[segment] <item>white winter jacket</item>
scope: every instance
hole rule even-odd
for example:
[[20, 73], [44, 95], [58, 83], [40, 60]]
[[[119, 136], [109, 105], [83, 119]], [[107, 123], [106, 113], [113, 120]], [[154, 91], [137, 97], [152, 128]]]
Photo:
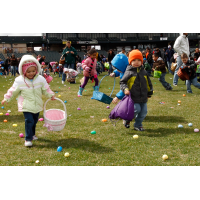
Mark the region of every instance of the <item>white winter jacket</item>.
[[188, 58], [190, 53], [189, 50], [189, 41], [187, 37], [185, 37], [187, 36], [182, 34], [184, 33], [180, 33], [180, 35], [176, 40], [173, 47], [178, 54], [178, 56], [181, 56], [182, 53], [186, 53], [188, 56]]

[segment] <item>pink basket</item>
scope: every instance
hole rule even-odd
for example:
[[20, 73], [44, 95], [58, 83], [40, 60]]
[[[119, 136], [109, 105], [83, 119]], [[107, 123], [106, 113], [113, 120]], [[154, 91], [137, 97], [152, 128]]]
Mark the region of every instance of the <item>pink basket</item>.
[[48, 128], [48, 131], [61, 131], [64, 127], [66, 123], [67, 119], [67, 116], [66, 107], [63, 101], [58, 98], [55, 98], [55, 99], [60, 101], [63, 105], [64, 107], [64, 111], [59, 109], [52, 109], [46, 110], [46, 106], [47, 102], [51, 100], [52, 99], [48, 99], [45, 103], [44, 108], [44, 122], [45, 122], [44, 126]]

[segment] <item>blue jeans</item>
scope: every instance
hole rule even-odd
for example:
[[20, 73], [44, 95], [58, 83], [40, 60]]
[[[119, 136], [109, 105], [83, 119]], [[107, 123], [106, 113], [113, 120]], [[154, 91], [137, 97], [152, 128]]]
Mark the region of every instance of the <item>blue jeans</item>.
[[170, 84], [165, 81], [165, 77], [166, 73], [162, 73], [160, 78], [158, 80], [160, 81], [164, 88], [167, 88], [169, 85]]
[[134, 127], [138, 127], [136, 128], [142, 127], [142, 123], [147, 114], [147, 103], [134, 103], [134, 112], [135, 120]]
[[11, 66], [11, 74], [15, 76], [16, 74], [16, 68], [18, 67], [14, 66]]
[[177, 86], [178, 82], [178, 78], [179, 78], [177, 74], [178, 71], [180, 67], [183, 63], [182, 64], [181, 56], [178, 56], [177, 59], [177, 66], [175, 70], [174, 75], [173, 84], [176, 84]]
[[187, 93], [192, 93], [191, 84], [191, 83], [196, 87], [200, 89], [200, 83], [198, 83], [197, 78], [196, 76], [195, 78], [190, 80], [186, 80]]
[[173, 72], [171, 70], [171, 64], [173, 64], [169, 61], [167, 61], [168, 69], [169, 73], [173, 74]]
[[[65, 63], [64, 66], [64, 68], [67, 68], [74, 69], [75, 71], [74, 65], [75, 67], [74, 63], [70, 64]], [[62, 75], [62, 81], [65, 81], [66, 79], [66, 74], [64, 73]], [[64, 71], [64, 70], [63, 68], [63, 73]]]
[[64, 73], [63, 72], [59, 72], [59, 77], [62, 77], [60, 76]]
[[27, 112], [23, 112], [25, 119], [25, 133], [26, 135], [25, 140], [28, 141], [32, 141], [34, 134], [35, 136], [35, 131], [36, 125], [38, 121], [39, 113], [34, 114], [34, 113]]

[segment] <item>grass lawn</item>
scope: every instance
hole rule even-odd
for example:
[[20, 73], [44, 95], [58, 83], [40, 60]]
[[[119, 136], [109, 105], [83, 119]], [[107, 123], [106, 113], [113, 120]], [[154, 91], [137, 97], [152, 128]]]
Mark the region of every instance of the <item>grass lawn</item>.
[[[151, 78], [154, 89], [154, 95], [148, 100], [148, 113], [143, 123], [144, 127], [147, 131], [141, 132], [133, 131], [133, 121], [130, 129], [126, 129], [123, 125], [121, 119], [114, 127], [110, 121], [106, 122], [100, 121], [104, 118], [108, 119], [108, 115], [115, 105], [111, 104], [108, 110], [106, 104], [91, 99], [94, 83], [89, 82], [84, 91], [82, 97], [77, 97], [77, 93], [81, 76], [76, 80], [78, 84], [70, 84], [66, 82], [66, 86], [61, 84], [61, 78], [53, 75], [54, 79], [50, 84], [51, 89], [58, 92], [55, 96], [61, 95], [60, 99], [67, 101], [66, 105], [68, 117], [65, 128], [59, 132], [48, 132], [47, 128], [43, 127], [44, 122], [38, 122], [36, 132], [38, 140], [33, 142], [33, 147], [28, 148], [24, 146], [24, 138], [19, 138], [19, 133], [25, 133], [23, 113], [18, 112], [16, 97], [8, 104], [4, 104], [4, 109], [0, 108], [3, 115], [0, 115], [0, 166], [33, 166], [37, 165], [42, 166], [131, 166], [135, 165], [140, 166], [189, 166], [200, 165], [200, 133], [195, 133], [194, 128], [200, 129], [199, 116], [199, 103], [200, 91], [192, 85], [193, 94], [187, 94], [184, 82], [180, 80], [177, 87], [173, 87], [173, 91], [166, 91], [157, 78]], [[5, 78], [1, 75], [0, 80], [0, 91], [1, 101], [6, 92], [12, 85], [14, 78], [10, 77]], [[102, 82], [100, 90], [108, 95], [111, 91], [113, 86], [113, 78], [107, 76]], [[47, 109], [54, 108], [64, 109], [62, 105], [59, 101], [52, 101], [47, 104]], [[114, 91], [114, 94], [118, 93], [120, 86], [118, 77]], [[173, 76], [168, 74], [166, 76], [166, 81], [172, 84]], [[162, 154], [167, 154], [170, 159], [163, 161], [162, 159]], [[6, 110], [11, 110], [10, 116], [5, 116]], [[139, 139], [133, 139], [133, 134], [139, 134]], [[62, 152], [57, 152], [57, 146], [62, 146]], [[70, 157], [64, 157], [64, 152], [70, 152]], [[184, 128], [178, 128], [178, 124], [182, 124]], [[192, 127], [187, 126], [189, 122], [193, 123]], [[97, 134], [90, 134], [94, 129]], [[99, 76], [99, 80], [103, 77], [104, 73]], [[45, 103], [47, 99], [44, 95], [43, 99]], [[181, 105], [177, 106], [179, 100], [181, 101]], [[43, 117], [43, 112], [41, 112], [39, 117]], [[36, 159], [40, 161], [38, 164], [35, 163]], [[12, 124], [17, 124], [17, 127], [13, 127]], [[82, 110], [76, 110], [79, 106]], [[163, 105], [158, 102], [165, 102]], [[4, 123], [5, 118], [8, 122]], [[186, 97], [182, 96], [186, 93]], [[94, 118], [89, 117], [94, 115]]]

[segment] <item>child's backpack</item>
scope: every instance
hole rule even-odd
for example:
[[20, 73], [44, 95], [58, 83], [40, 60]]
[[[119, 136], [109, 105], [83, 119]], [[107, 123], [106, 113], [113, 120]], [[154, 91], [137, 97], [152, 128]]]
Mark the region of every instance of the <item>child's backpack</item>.
[[182, 66], [181, 66], [178, 71], [177, 74], [182, 81], [187, 80], [189, 80], [189, 76], [184, 69], [187, 68]]

